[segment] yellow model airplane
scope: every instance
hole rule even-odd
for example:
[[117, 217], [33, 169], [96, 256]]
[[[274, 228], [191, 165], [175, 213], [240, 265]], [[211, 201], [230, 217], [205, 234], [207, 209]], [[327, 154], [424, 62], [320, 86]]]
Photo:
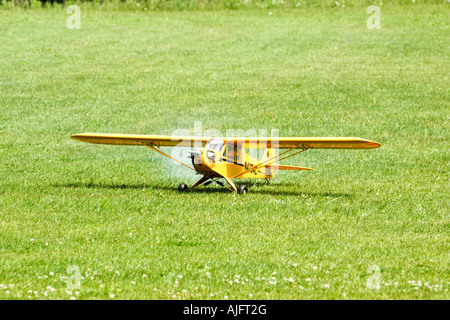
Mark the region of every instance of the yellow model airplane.
[[[241, 194], [247, 193], [248, 189], [246, 185], [242, 185], [237, 188], [231, 179], [238, 178], [264, 178], [269, 182], [277, 170], [313, 170], [313, 169], [295, 166], [288, 166], [278, 165], [280, 161], [310, 149], [363, 149], [380, 147], [379, 143], [360, 138], [348, 137], [311, 138], [305, 137], [255, 138], [233, 137], [202, 137], [146, 135], [111, 134], [84, 133], [71, 136], [74, 139], [89, 143], [127, 145], [143, 145], [169, 158], [202, 175], [199, 181], [189, 188], [185, 183], [181, 183], [178, 187], [179, 192], [193, 189], [201, 184], [206, 185], [215, 182], [222, 186], [227, 187], [217, 179], [223, 178], [230, 186], [232, 191]], [[193, 167], [175, 159], [157, 148], [162, 146], [169, 147], [198, 147], [193, 151], [189, 151]], [[250, 156], [245, 149], [265, 149], [263, 159], [259, 161]], [[288, 149], [277, 154], [277, 149]]]

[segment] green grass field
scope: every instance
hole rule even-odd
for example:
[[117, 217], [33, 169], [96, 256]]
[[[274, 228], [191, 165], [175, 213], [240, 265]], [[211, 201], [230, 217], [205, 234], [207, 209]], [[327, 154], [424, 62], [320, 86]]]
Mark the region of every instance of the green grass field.
[[[87, 5], [81, 6], [81, 30], [66, 29], [68, 13], [59, 7], [44, 9], [0, 9], [0, 299], [438, 299], [449, 299], [449, 109], [450, 37], [448, 4], [431, 5], [381, 6], [381, 30], [368, 30], [366, 7], [184, 12], [138, 12], [90, 9]], [[70, 139], [70, 135], [83, 132], [169, 134], [178, 129], [193, 130], [195, 121], [201, 121], [203, 130], [216, 129], [225, 134], [227, 129], [279, 130], [279, 136], [357, 136], [382, 143], [376, 150], [311, 150], [285, 163], [316, 168], [310, 172], [280, 172], [269, 184], [244, 180], [250, 191], [243, 197], [213, 185], [181, 194], [176, 189], [180, 182], [193, 183], [199, 177], [144, 147], [89, 145]], [[82, 276], [79, 289], [67, 289], [74, 275], [68, 267], [77, 265]], [[371, 290], [366, 284], [378, 276], [380, 288]]]

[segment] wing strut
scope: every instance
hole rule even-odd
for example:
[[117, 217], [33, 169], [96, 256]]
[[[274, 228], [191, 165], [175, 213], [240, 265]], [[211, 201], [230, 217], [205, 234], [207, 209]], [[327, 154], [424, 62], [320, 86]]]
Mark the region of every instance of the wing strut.
[[[232, 177], [233, 178], [237, 178], [240, 176], [249, 172], [257, 170], [261, 168], [269, 165], [272, 164], [273, 160], [274, 160], [284, 154], [296, 148], [294, 146], [286, 151], [283, 152], [278, 155], [267, 160], [261, 163], [242, 172]], [[280, 161], [298, 154], [308, 150], [308, 148], [303, 146], [303, 148], [299, 151], [293, 153], [277, 160], [275, 161]]]
[[198, 172], [195, 169], [174, 158], [163, 152], [157, 149], [151, 145], [149, 144], [142, 144], [145, 146], [167, 157], [171, 159], [176, 162], [177, 162], [190, 169], [196, 172]]

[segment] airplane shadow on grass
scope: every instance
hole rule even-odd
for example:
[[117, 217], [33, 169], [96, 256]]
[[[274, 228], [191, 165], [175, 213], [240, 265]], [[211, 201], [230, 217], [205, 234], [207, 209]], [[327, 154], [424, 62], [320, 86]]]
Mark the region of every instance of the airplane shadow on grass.
[[[262, 183], [252, 182], [245, 182], [249, 189], [249, 194], [279, 195], [294, 196], [298, 196], [303, 195], [315, 197], [319, 196], [323, 197], [344, 198], [350, 198], [354, 195], [346, 193], [320, 192], [308, 192], [284, 190], [279, 190], [275, 188], [278, 186], [298, 186], [290, 183], [284, 184], [284, 183], [268, 185]], [[124, 189], [145, 190], [147, 191], [152, 190], [156, 191], [159, 190], [163, 190], [175, 192], [178, 192], [177, 186], [158, 186], [147, 184], [128, 184], [98, 183], [90, 182], [88, 183], [75, 183], [59, 184], [53, 185], [53, 187], [76, 188], [107, 189]], [[204, 187], [200, 186], [190, 191], [186, 191], [186, 194], [202, 194], [225, 193], [231, 193], [231, 191], [225, 188], [217, 186], [206, 186]], [[251, 190], [253, 186], [255, 189]]]

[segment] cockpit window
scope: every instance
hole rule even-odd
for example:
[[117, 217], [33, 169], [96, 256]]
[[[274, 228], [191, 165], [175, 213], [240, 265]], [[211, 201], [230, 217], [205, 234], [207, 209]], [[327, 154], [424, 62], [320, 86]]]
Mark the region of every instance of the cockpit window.
[[205, 148], [208, 149], [213, 150], [219, 153], [224, 145], [224, 141], [222, 139], [218, 138], [213, 138], [206, 144]]

